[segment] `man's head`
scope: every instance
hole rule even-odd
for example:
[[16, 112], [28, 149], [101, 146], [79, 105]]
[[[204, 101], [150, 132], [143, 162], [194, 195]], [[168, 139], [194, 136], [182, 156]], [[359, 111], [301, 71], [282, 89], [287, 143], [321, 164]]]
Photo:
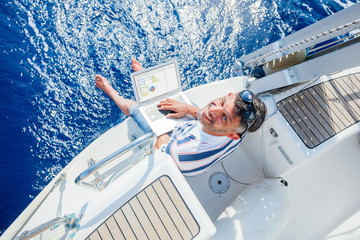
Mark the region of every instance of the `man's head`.
[[256, 96], [249, 91], [246, 90], [235, 94], [230, 94], [224, 97], [215, 99], [212, 101], [205, 107], [198, 112], [198, 120], [202, 123], [204, 132], [214, 135], [223, 136], [225, 135], [234, 139], [239, 139], [243, 133], [247, 131], [254, 132], [261, 126], [264, 121], [266, 113], [266, 108], [264, 103]]

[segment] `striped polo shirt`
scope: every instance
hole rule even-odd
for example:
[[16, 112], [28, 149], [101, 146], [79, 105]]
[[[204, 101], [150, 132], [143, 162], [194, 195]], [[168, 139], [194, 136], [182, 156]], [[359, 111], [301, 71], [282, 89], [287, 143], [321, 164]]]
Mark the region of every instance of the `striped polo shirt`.
[[165, 152], [171, 156], [183, 174], [187, 176], [193, 176], [202, 173], [223, 159], [235, 150], [237, 146], [239, 146], [245, 136], [245, 134], [241, 139], [235, 140], [225, 136], [213, 136], [203, 131], [201, 123], [197, 120], [190, 120], [183, 124], [175, 127], [172, 133], [169, 143], [161, 147], [161, 150]]

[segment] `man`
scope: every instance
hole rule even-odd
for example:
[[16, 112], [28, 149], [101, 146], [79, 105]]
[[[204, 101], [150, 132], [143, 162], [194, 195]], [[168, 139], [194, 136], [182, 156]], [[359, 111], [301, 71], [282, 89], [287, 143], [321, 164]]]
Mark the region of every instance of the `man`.
[[[165, 152], [171, 156], [183, 174], [189, 176], [193, 176], [202, 173], [223, 159], [235, 150], [240, 144], [246, 135], [247, 131], [252, 132], [256, 131], [261, 126], [264, 121], [266, 113], [266, 108], [263, 102], [249, 91], [246, 90], [235, 94], [231, 93], [224, 97], [215, 99], [202, 109], [170, 99], [165, 100], [160, 102], [158, 106], [160, 110], [165, 109], [175, 111], [166, 116], [170, 118], [177, 118], [189, 114], [196, 118], [176, 126], [170, 135], [165, 134], [158, 137], [155, 147]], [[96, 76], [96, 86], [107, 94], [121, 110], [125, 114], [134, 118], [141, 129], [145, 132], [151, 132], [151, 128], [147, 124], [134, 101], [121, 97], [118, 93], [109, 83], [106, 79], [99, 75]], [[132, 70], [138, 71], [142, 69], [141, 64], [136, 60], [132, 58]]]

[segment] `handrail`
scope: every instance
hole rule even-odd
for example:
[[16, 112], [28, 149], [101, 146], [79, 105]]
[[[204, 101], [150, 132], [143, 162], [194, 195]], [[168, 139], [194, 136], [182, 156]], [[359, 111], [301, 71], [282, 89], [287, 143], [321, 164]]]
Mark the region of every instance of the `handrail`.
[[146, 134], [130, 143], [111, 154], [95, 164], [84, 171], [75, 179], [75, 183], [78, 184], [83, 180], [96, 171], [102, 167], [109, 163], [116, 157], [127, 152], [133, 148], [137, 146], [154, 137], [156, 135], [152, 132]]
[[[331, 34], [342, 30], [350, 27], [358, 25], [360, 23], [360, 19], [357, 19], [337, 27], [326, 31], [319, 34], [315, 35], [312, 36], [302, 40], [291, 44], [281, 48], [255, 58], [250, 60], [244, 64], [244, 67], [252, 66], [256, 66], [258, 63], [262, 64], [265, 62], [265, 59], [269, 57], [277, 54], [282, 52], [299, 46], [307, 43], [324, 37]], [[269, 60], [266, 61], [267, 63]]]
[[49, 182], [49, 185], [44, 188], [38, 195], [23, 212], [10, 226], [3, 234], [0, 239], [15, 239], [15, 235], [16, 237], [23, 229], [23, 228], [28, 222], [34, 214], [43, 203], [49, 195], [55, 188], [59, 186], [62, 181], [66, 178], [66, 172], [63, 172], [58, 179], [54, 180], [53, 179], [54, 183], [52, 187]]
[[29, 231], [28, 230], [24, 231], [21, 235], [15, 238], [15, 240], [23, 240], [30, 239], [41, 233], [55, 225], [57, 225], [62, 224], [66, 226], [70, 224], [72, 220], [71, 218], [61, 217], [57, 217]]

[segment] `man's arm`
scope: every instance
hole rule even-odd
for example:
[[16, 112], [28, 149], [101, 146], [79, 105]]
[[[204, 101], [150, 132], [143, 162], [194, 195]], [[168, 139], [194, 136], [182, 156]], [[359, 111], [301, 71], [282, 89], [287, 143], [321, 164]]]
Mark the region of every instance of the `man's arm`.
[[[180, 102], [171, 99], [167, 99], [162, 101], [158, 104], [159, 110], [171, 110], [175, 112], [176, 113], [171, 113], [167, 114], [167, 117], [172, 118], [179, 118], [184, 116], [188, 114], [196, 118], [197, 118], [197, 114], [199, 110], [199, 108], [195, 107], [195, 106]], [[170, 139], [169, 134], [163, 134], [157, 138], [157, 140], [155, 144], [155, 149], [159, 149], [161, 145], [166, 144], [168, 143]]]
[[166, 134], [160, 135], [159, 138], [158, 136], [155, 144], [155, 148], [158, 149], [162, 146], [160, 145], [166, 144], [170, 141], [170, 137], [168, 133], [164, 133]]
[[169, 113], [167, 116], [167, 117], [172, 118], [179, 118], [184, 116], [187, 114], [188, 114], [196, 118], [197, 118], [197, 114], [199, 110], [200, 109], [195, 106], [180, 102], [177, 101], [172, 99], [167, 99], [162, 101], [158, 104], [159, 110], [171, 110], [175, 112], [176, 113]]

